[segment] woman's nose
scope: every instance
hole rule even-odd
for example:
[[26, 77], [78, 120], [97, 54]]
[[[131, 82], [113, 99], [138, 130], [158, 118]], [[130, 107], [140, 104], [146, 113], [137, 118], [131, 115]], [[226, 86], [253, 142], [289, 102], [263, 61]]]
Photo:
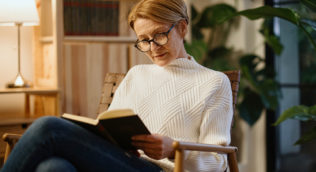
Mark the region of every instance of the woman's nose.
[[157, 45], [155, 42], [151, 41], [153, 42], [150, 42], [150, 47], [152, 52], [153, 51], [159, 48], [160, 46], [161, 45]]

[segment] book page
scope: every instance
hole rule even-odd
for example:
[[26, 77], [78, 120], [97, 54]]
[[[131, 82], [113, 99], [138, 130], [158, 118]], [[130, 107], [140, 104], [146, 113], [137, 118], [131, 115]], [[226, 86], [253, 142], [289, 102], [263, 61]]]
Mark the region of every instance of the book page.
[[137, 115], [132, 111], [134, 110], [128, 109], [117, 109], [115, 110], [105, 111], [98, 115], [97, 119], [100, 120], [105, 119], [116, 118], [130, 116]]
[[98, 120], [82, 116], [75, 115], [71, 114], [64, 113], [62, 116], [62, 117], [70, 120], [75, 121], [81, 122], [93, 125], [97, 125], [98, 121]]

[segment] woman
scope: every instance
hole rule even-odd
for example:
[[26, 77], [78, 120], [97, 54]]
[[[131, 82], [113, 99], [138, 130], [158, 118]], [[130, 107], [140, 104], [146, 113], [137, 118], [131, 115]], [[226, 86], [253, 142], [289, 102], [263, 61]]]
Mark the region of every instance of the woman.
[[[174, 154], [172, 147], [173, 140], [177, 140], [204, 143], [226, 145], [230, 144], [230, 126], [232, 118], [232, 106], [230, 82], [224, 74], [205, 68], [195, 62], [194, 58], [187, 54], [184, 47], [183, 41], [186, 34], [189, 21], [185, 4], [182, 0], [141, 0], [130, 13], [128, 21], [138, 38], [135, 47], [146, 54], [154, 63], [150, 65], [139, 65], [134, 67], [129, 71], [117, 90], [111, 105], [109, 109], [131, 108], [139, 115], [151, 132], [156, 134], [132, 136], [133, 145], [140, 150], [141, 157], [125, 152], [78, 126], [72, 123], [59, 118], [49, 117], [44, 117], [38, 120], [28, 129], [12, 152], [2, 171], [114, 171], [172, 171], [174, 166], [173, 158]], [[185, 169], [189, 171], [224, 171], [227, 166], [226, 156], [214, 153], [188, 152], [185, 156]]]

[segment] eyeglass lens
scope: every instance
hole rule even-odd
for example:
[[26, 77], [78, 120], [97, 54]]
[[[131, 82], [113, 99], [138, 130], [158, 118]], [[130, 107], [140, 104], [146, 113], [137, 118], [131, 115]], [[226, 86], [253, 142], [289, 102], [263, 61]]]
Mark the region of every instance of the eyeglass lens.
[[135, 43], [135, 47], [141, 51], [144, 52], [149, 51], [151, 46], [150, 43], [150, 42], [154, 42], [156, 44], [161, 46], [166, 44], [168, 41], [168, 35], [171, 30], [174, 26], [174, 24], [173, 24], [168, 31], [163, 33], [159, 33], [155, 34], [152, 40], [146, 40], [138, 41]]

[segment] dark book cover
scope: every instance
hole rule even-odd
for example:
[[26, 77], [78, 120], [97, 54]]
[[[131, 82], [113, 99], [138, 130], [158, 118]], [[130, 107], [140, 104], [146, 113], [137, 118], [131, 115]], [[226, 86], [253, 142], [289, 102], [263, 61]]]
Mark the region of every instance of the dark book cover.
[[142, 121], [137, 114], [132, 115], [117, 117], [115, 117], [104, 119], [95, 120], [90, 118], [69, 114], [65, 114], [61, 117], [68, 120], [73, 122], [102, 137], [112, 143], [125, 150], [134, 150], [135, 148], [131, 143], [131, 137], [135, 135], [150, 134], [150, 132]]
[[104, 127], [105, 131], [106, 130], [108, 135], [110, 135], [112, 142], [115, 141], [117, 145], [122, 148], [128, 150], [135, 149], [131, 144], [131, 137], [135, 135], [148, 134], [150, 134], [149, 130], [146, 127], [139, 117], [136, 115], [132, 116], [129, 116], [125, 117], [100, 120], [98, 125]]

